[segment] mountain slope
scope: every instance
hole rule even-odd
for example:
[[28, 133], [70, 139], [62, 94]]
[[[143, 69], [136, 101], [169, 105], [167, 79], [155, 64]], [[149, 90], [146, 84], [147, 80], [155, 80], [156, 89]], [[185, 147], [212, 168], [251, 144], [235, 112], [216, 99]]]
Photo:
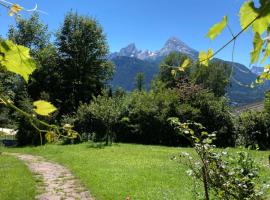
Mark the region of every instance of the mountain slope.
[[[157, 75], [159, 71], [159, 66], [160, 62], [164, 59], [164, 57], [175, 51], [180, 52], [186, 54], [195, 60], [197, 59], [198, 53], [197, 51], [189, 47], [178, 39], [174, 37], [171, 37], [160, 50], [154, 52], [138, 50], [135, 45], [136, 44], [131, 44], [117, 52], [108, 56], [114, 63], [116, 67], [116, 71], [113, 79], [110, 84], [111, 84], [113, 88], [121, 87], [125, 89], [130, 91], [135, 88], [135, 78], [137, 73], [143, 72], [145, 75], [146, 89], [150, 88], [151, 81], [155, 75]], [[263, 100], [264, 92], [270, 88], [270, 83], [268, 82], [255, 88], [250, 87], [253, 82], [255, 82], [257, 75], [250, 70], [242, 64], [224, 61], [233, 67], [233, 73], [231, 79], [230, 84], [227, 89], [227, 96], [229, 97], [231, 104], [236, 105], [243, 105]]]
[[137, 74], [141, 72], [144, 73], [145, 79], [146, 88], [149, 89], [150, 87], [151, 81], [158, 72], [159, 70], [159, 65], [156, 63], [142, 60], [132, 57], [119, 56], [112, 58], [112, 62], [114, 63], [116, 68], [113, 80], [110, 83], [115, 90], [117, 87], [121, 87], [124, 89], [130, 91], [136, 88], [136, 82], [135, 78]]

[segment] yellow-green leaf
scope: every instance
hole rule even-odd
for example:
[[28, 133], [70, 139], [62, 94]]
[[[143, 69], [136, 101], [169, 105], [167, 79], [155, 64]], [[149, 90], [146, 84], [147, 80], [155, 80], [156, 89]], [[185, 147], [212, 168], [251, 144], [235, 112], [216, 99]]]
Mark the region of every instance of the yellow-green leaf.
[[259, 76], [258, 78], [257, 76], [256, 83], [258, 84], [262, 84], [264, 82], [262, 78]]
[[269, 64], [265, 66], [264, 67], [264, 72], [268, 72], [269, 74], [270, 70], [270, 65]]
[[270, 43], [268, 40], [267, 43], [265, 50], [264, 48], [264, 55], [261, 61], [261, 64], [265, 62], [265, 61], [270, 55]]
[[261, 79], [265, 79], [269, 80], [270, 78], [270, 74], [267, 72], [263, 72], [260, 77]]
[[7, 69], [5, 70], [7, 70], [20, 75], [24, 78], [26, 82], [28, 82], [29, 76], [36, 68], [36, 64], [34, 60], [30, 57], [29, 49], [23, 46], [14, 44], [12, 41], [6, 40], [8, 41], [4, 41], [0, 42], [0, 54], [1, 52], [0, 59], [0, 65], [1, 65]]
[[201, 51], [199, 54], [199, 63], [203, 65], [208, 66], [210, 60], [212, 59], [213, 55], [213, 50], [211, 49], [209, 49], [208, 52]]
[[258, 15], [258, 14], [254, 5], [254, 2], [252, 1], [246, 1], [242, 6], [239, 13], [240, 21], [240, 22], [242, 29], [245, 29]]
[[47, 116], [52, 113], [56, 111], [57, 110], [56, 107], [49, 102], [41, 100], [37, 101], [36, 101], [32, 104], [35, 106], [34, 111], [38, 114], [43, 116]]
[[188, 58], [184, 60], [184, 61], [178, 69], [180, 70], [178, 71], [185, 71], [187, 67], [188, 68], [192, 63], [191, 60]]
[[216, 38], [223, 30], [227, 25], [227, 16], [224, 16], [221, 22], [220, 22], [216, 24], [212, 27], [210, 29], [207, 34], [208, 37], [212, 40]]
[[245, 2], [241, 8], [239, 13], [240, 17], [240, 22], [243, 30], [245, 28], [253, 22], [252, 25], [252, 29], [254, 33], [259, 33], [260, 35], [266, 31], [267, 31], [270, 21], [270, 13], [269, 11], [270, 7], [270, 3], [265, 1], [261, 5], [259, 8], [256, 8], [253, 1], [250, 0], [250, 1]]
[[251, 53], [251, 63], [254, 63], [258, 61], [260, 55], [264, 42], [261, 38], [259, 34], [260, 33], [255, 33], [253, 41], [253, 51]]

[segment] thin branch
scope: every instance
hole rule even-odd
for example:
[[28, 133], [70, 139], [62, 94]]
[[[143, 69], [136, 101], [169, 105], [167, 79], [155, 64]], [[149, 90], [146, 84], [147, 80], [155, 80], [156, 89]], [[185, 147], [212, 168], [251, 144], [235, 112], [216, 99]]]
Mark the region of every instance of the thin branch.
[[211, 59], [219, 53], [230, 44], [234, 41], [246, 30], [257, 20], [262, 16], [260, 15], [259, 15], [254, 19], [239, 32], [230, 40], [224, 45], [215, 52], [212, 55], [205, 59], [201, 60], [199, 60], [199, 63], [203, 63], [203, 62]]
[[235, 36], [232, 30], [228, 24], [227, 23], [227, 27], [232, 37], [234, 38]]

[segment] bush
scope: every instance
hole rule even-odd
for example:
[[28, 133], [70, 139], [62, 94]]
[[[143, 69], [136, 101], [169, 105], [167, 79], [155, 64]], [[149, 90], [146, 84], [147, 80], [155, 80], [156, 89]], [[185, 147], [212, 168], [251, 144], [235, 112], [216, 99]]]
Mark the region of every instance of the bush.
[[[214, 198], [224, 200], [261, 200], [265, 199], [267, 190], [270, 185], [265, 184], [260, 180], [259, 171], [259, 165], [250, 155], [247, 151], [240, 151], [233, 155], [225, 151], [217, 151], [215, 145], [212, 144], [216, 136], [214, 133], [210, 134], [207, 133], [205, 127], [198, 123], [192, 122], [182, 123], [176, 118], [171, 118], [169, 121], [175, 128], [178, 133], [186, 136], [190, 140], [197, 155], [196, 160], [190, 155], [186, 153], [183, 153], [184, 160], [189, 168], [188, 173], [194, 180], [195, 185], [194, 190], [196, 197], [201, 197], [207, 200]], [[201, 194], [200, 189], [204, 189], [203, 195]]]
[[270, 123], [269, 119], [270, 115], [269, 114], [265, 112], [248, 111], [241, 114], [235, 123], [236, 125], [237, 136], [236, 143], [239, 146], [246, 146], [244, 147], [253, 146], [251, 147], [259, 146], [260, 149], [269, 149], [270, 147]]
[[[117, 137], [119, 141], [129, 142], [133, 142], [147, 144], [160, 144], [174, 146], [183, 145], [187, 145], [187, 140], [175, 133], [175, 132], [166, 122], [169, 117], [175, 116], [179, 116], [180, 112], [180, 108], [177, 94], [173, 90], [165, 89], [157, 92], [152, 91], [148, 92], [134, 92], [127, 97], [128, 111], [126, 114], [127, 119], [120, 123], [122, 130], [117, 132]], [[121, 132], [125, 130], [125, 133]]]

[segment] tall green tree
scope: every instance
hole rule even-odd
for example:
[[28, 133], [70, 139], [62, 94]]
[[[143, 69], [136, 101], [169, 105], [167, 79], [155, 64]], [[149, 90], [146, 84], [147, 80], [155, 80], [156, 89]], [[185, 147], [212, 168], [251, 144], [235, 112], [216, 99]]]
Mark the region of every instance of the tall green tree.
[[61, 73], [61, 82], [59, 90], [58, 90], [61, 95], [62, 106], [61, 107], [61, 112], [68, 113], [76, 110], [81, 102], [83, 103], [87, 103], [93, 98], [91, 97], [99, 94], [104, 86], [107, 80], [111, 78], [113, 70], [113, 64], [106, 59], [106, 55], [108, 54], [108, 47], [105, 36], [101, 27], [97, 21], [87, 16], [80, 16], [76, 13], [70, 11], [66, 16], [63, 24], [57, 34], [56, 44], [60, 58], [59, 69]]
[[[160, 65], [159, 79], [166, 84], [166, 87], [169, 88], [175, 87], [177, 85], [177, 81], [174, 78], [171, 71], [179, 67], [188, 57], [186, 55], [179, 52], [174, 52], [165, 57], [164, 59]], [[185, 78], [184, 74], [177, 74], [181, 76], [176, 78], [179, 79]]]
[[[31, 77], [29, 83], [30, 83], [27, 87], [19, 86], [19, 87], [28, 90], [30, 85], [30, 92], [31, 96], [35, 99], [39, 97], [40, 92], [44, 90], [44, 86], [50, 87], [48, 83], [39, 75], [43, 73], [41, 73], [45, 68], [48, 69], [48, 63], [52, 63], [54, 60], [54, 56], [50, 53], [46, 49], [51, 47], [50, 42], [50, 35], [48, 31], [48, 27], [42, 23], [38, 14], [34, 13], [33, 15], [26, 19], [22, 18], [18, 18], [15, 25], [10, 27], [8, 34], [8, 39], [19, 45], [22, 45], [29, 48], [33, 57], [34, 57], [37, 64], [37, 69]], [[35, 85], [36, 82], [44, 84], [36, 84], [39, 86], [33, 88], [33, 90], [31, 86]], [[26, 83], [22, 80], [18, 83], [23, 85]], [[52, 75], [50, 74], [49, 78]]]
[[210, 62], [208, 66], [194, 65], [191, 74], [191, 80], [196, 84], [201, 84], [204, 88], [209, 89], [217, 96], [220, 97], [220, 96], [224, 96], [226, 92], [226, 89], [230, 81], [231, 67], [227, 62], [221, 61], [216, 60], [211, 62]]
[[135, 78], [136, 82], [136, 86], [137, 90], [141, 92], [142, 91], [144, 90], [145, 86], [145, 78], [144, 73], [137, 73], [136, 77]]
[[8, 32], [8, 38], [14, 42], [14, 43], [25, 46], [31, 49], [32, 53], [32, 54], [37, 51], [44, 48], [48, 45], [50, 39], [50, 35], [48, 31], [48, 27], [41, 22], [40, 19], [39, 15], [35, 12], [30, 18], [26, 19], [22, 18], [17, 18], [15, 26], [11, 26]]
[[78, 108], [80, 109], [78, 110], [83, 109], [86, 111], [90, 111], [94, 119], [99, 120], [100, 120], [105, 128], [105, 135], [104, 139], [106, 145], [110, 144], [113, 142], [114, 138], [113, 125], [114, 127], [116, 123], [120, 121], [120, 118], [123, 113], [124, 109], [124, 105], [123, 100], [125, 100], [121, 97], [111, 97], [109, 96], [107, 91], [104, 91], [103, 94], [96, 97], [94, 97], [93, 101], [88, 105], [83, 105]]

